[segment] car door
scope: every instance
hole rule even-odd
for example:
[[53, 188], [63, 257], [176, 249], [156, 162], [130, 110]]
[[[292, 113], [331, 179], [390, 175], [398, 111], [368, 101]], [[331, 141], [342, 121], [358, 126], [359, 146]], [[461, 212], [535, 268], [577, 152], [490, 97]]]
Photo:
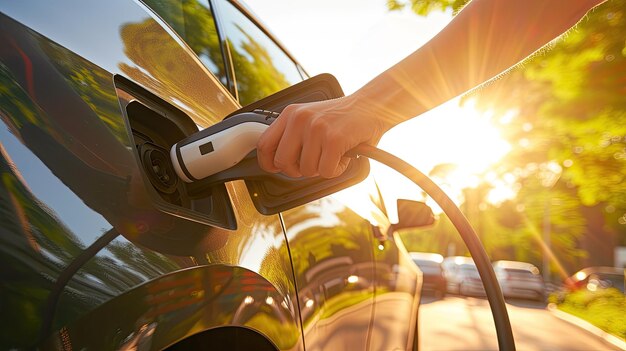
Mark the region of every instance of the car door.
[[[386, 206], [380, 192], [384, 189], [384, 184], [377, 184], [373, 175], [356, 186], [345, 190], [335, 195], [343, 203], [369, 221], [372, 234], [373, 272], [373, 290], [374, 304], [372, 314], [372, 323], [367, 345], [369, 350], [417, 350], [419, 345], [417, 320], [422, 280], [422, 274], [411, 259], [398, 233], [394, 228], [418, 228], [429, 224], [432, 213], [426, 206], [403, 206], [403, 217], [397, 212], [398, 206]], [[405, 218], [408, 211], [416, 216], [412, 218]], [[390, 217], [398, 218], [396, 223], [390, 224]], [[389, 208], [396, 212], [395, 216], [388, 215]], [[406, 204], [414, 201], [401, 200]]]
[[[300, 307], [305, 347], [309, 350], [356, 349], [363, 350], [368, 348], [369, 330], [372, 319], [375, 282], [374, 271], [373, 236], [370, 223], [332, 196], [304, 205], [281, 214], [286, 232], [298, 291], [298, 303]], [[216, 7], [234, 69], [235, 86], [242, 105], [253, 102], [299, 80], [301, 71], [286, 52], [277, 45], [262, 29], [255, 25], [239, 5], [225, 1], [215, 1]], [[276, 64], [269, 66], [261, 64], [269, 59]], [[290, 101], [284, 100], [281, 106]]]
[[372, 319], [375, 282], [371, 225], [347, 207], [332, 197], [328, 197], [283, 213], [283, 217], [292, 256], [304, 331], [305, 344], [308, 350], [347, 349], [367, 349], [370, 325]]
[[[86, 349], [159, 349], [170, 346], [184, 348], [209, 344], [234, 350], [303, 349], [297, 297], [286, 239], [278, 216], [261, 216], [255, 211], [242, 181], [206, 188], [171, 183], [160, 171], [163, 150], [184, 136], [215, 123], [240, 106], [227, 88], [232, 83], [216, 31], [209, 2], [198, 1], [161, 1], [172, 13], [171, 23], [141, 2], [127, 1], [87, 3], [70, 0], [52, 3], [28, 1], [4, 3], [0, 11], [0, 47], [2, 174], [2, 282], [2, 332], [0, 348]], [[178, 31], [191, 28], [189, 38]]]
[[370, 341], [371, 350], [384, 349], [408, 349], [417, 350], [418, 340], [418, 329], [417, 320], [421, 286], [423, 281], [422, 274], [411, 259], [397, 232], [392, 232], [387, 235], [378, 235], [375, 242], [376, 289], [374, 319], [372, 334]]

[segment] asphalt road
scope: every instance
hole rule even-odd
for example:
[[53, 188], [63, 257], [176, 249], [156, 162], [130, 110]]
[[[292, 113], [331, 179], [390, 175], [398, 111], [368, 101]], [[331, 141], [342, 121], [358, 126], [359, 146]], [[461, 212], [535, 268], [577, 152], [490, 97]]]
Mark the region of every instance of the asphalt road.
[[[448, 296], [441, 300], [426, 296], [422, 300], [419, 316], [420, 336], [420, 349], [424, 351], [443, 351], [498, 350], [495, 328], [487, 300], [482, 298]], [[577, 350], [586, 351], [619, 350], [612, 345], [606, 343], [601, 339], [575, 326], [552, 315], [546, 308], [545, 303], [520, 300], [509, 300], [507, 306], [513, 329], [517, 350], [522, 351], [548, 350], [553, 351], [572, 351]]]

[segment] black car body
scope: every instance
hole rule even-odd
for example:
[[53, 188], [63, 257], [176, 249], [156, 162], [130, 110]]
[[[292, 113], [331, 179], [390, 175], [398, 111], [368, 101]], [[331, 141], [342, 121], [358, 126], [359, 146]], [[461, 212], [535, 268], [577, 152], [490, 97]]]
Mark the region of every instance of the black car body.
[[[320, 350], [411, 349], [416, 342], [416, 318], [421, 278], [403, 246], [394, 236], [373, 236], [390, 226], [382, 215], [374, 226], [331, 196], [269, 217], [257, 213], [243, 180], [203, 189], [189, 186], [181, 192], [155, 185], [147, 159], [194, 131], [214, 124], [241, 107], [307, 78], [305, 72], [238, 2], [201, 0], [97, 1], [64, 0], [56, 2], [14, 1], [0, 5], [0, 325], [0, 349], [184, 349], [205, 348], [235, 350]], [[372, 202], [372, 212], [381, 211], [379, 202]]]

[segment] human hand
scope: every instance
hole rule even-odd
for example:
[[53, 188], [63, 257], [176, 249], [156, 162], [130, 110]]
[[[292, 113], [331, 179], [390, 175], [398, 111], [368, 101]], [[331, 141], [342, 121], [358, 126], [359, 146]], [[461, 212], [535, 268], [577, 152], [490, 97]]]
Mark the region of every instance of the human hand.
[[260, 138], [257, 145], [258, 164], [267, 172], [276, 173], [280, 172], [290, 177], [307, 177], [320, 176], [324, 178], [331, 178], [342, 175], [351, 160], [343, 154], [361, 143], [376, 144], [386, 130], [392, 127], [375, 113], [374, 109], [368, 108], [353, 95], [338, 99], [309, 103], [288, 105]]

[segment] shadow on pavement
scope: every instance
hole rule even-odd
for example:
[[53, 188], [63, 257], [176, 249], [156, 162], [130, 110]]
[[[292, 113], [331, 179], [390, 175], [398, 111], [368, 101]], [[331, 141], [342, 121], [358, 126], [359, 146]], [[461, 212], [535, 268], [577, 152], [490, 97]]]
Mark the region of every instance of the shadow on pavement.
[[523, 308], [542, 309], [546, 309], [547, 305], [548, 304], [544, 301], [538, 301], [528, 300], [518, 299], [509, 298], [505, 299], [506, 303], [514, 306]]
[[[506, 298], [505, 300], [507, 304], [522, 308], [537, 309], [546, 309], [547, 305], [546, 301], [537, 301], [521, 299], [510, 298]], [[453, 294], [448, 294], [442, 298], [437, 297], [432, 294], [424, 293], [423, 292], [420, 305], [424, 305], [439, 301], [444, 299], [447, 297], [454, 297], [464, 299], [468, 299], [468, 298], [481, 300], [485, 300], [487, 303], [487, 298], [483, 296], [468, 296]]]

